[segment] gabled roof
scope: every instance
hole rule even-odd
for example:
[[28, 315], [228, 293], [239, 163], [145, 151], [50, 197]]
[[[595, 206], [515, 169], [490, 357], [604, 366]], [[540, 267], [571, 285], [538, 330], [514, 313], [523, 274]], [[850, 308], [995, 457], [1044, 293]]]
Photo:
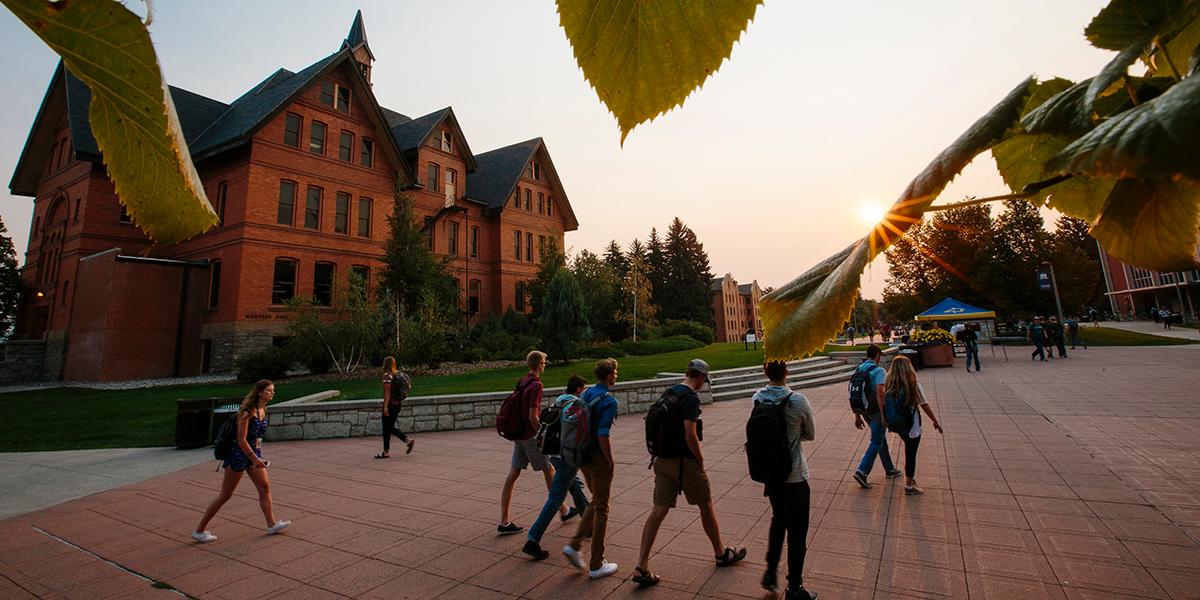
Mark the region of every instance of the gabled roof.
[[724, 281], [725, 277], [715, 277], [710, 285], [710, 290], [716, 292], [721, 290], [723, 286]]
[[558, 207], [564, 218], [566, 232], [578, 229], [578, 222], [541, 137], [500, 148], [475, 156], [477, 165], [476, 170], [467, 176], [467, 193], [470, 198], [485, 204], [490, 208], [501, 210], [505, 208], [528, 162], [540, 151], [544, 152], [547, 163], [545, 171], [557, 193]]
[[390, 130], [402, 124], [411, 121], [412, 119], [406, 115], [400, 113], [385, 107], [380, 107]]
[[[415, 119], [411, 119], [399, 113], [385, 109], [385, 118], [391, 112], [399, 123], [391, 129], [392, 135], [400, 149], [412, 158], [412, 154], [426, 141], [439, 125], [446, 122], [457, 134], [457, 143], [458, 152], [464, 159], [468, 174], [477, 169], [476, 159], [470, 148], [465, 136], [451, 107], [447, 107]], [[406, 121], [399, 121], [402, 117]]]
[[738, 286], [738, 290], [739, 294], [747, 294], [745, 295], [751, 294], [755, 286], [754, 282], [750, 284], [742, 284]]

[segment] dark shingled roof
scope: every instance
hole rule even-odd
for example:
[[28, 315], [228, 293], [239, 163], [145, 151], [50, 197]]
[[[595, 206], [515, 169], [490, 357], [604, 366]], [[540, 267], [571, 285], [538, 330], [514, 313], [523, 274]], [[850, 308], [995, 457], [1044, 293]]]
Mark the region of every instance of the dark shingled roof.
[[426, 139], [436, 125], [446, 116], [451, 109], [448, 107], [414, 119], [410, 119], [397, 125], [393, 126], [386, 112], [392, 112], [398, 116], [404, 117], [393, 111], [384, 112], [389, 121], [393, 136], [398, 146], [402, 151], [407, 152], [418, 148], [422, 142]]
[[722, 289], [724, 277], [717, 277], [713, 279], [710, 285], [710, 291], [719, 291]]
[[411, 121], [412, 119], [408, 116], [387, 108], [380, 106], [381, 110], [390, 129], [394, 128], [404, 123]]
[[742, 284], [738, 286], [739, 294], [752, 294], [752, 284]]
[[491, 208], [501, 208], [505, 206], [526, 164], [542, 143], [541, 137], [529, 140], [487, 152], [475, 156], [477, 164], [476, 170], [467, 176], [467, 190], [470, 197], [486, 204]]
[[349, 32], [344, 42], [344, 46], [352, 50], [361, 44], [365, 46], [369, 56], [373, 61], [375, 58], [367, 42], [367, 36], [361, 10], [360, 8], [357, 12]]
[[257, 86], [233, 102], [225, 113], [200, 135], [194, 144], [189, 143], [194, 161], [206, 154], [215, 153], [228, 144], [238, 142], [289, 100], [298, 91], [343, 54], [339, 51], [286, 78], [283, 70], [277, 71]]

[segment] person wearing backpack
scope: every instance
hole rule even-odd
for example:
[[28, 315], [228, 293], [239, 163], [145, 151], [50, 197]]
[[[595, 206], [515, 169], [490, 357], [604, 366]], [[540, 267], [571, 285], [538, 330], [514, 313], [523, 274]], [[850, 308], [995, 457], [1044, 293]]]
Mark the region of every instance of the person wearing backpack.
[[697, 392], [709, 383], [709, 365], [701, 359], [692, 359], [688, 365], [683, 382], [670, 387], [646, 416], [648, 449], [652, 451], [652, 466], [655, 477], [652, 508], [644, 525], [637, 568], [632, 581], [643, 587], [656, 585], [662, 578], [649, 570], [649, 557], [660, 526], [671, 508], [675, 507], [677, 496], [682, 493], [688, 503], [699, 509], [703, 528], [712, 546], [717, 567], [730, 566], [744, 559], [747, 553], [745, 547], [728, 547], [723, 544], [713, 503], [709, 480], [704, 468], [704, 459], [701, 447], [702, 429], [700, 399]]
[[220, 492], [208, 507], [191, 536], [197, 543], [209, 543], [217, 540], [217, 536], [208, 531], [206, 527], [219, 510], [232, 496], [243, 475], [248, 473], [258, 492], [260, 508], [267, 523], [266, 534], [271, 535], [281, 532], [290, 525], [290, 521], [276, 519], [273, 512], [273, 505], [267, 468], [270, 462], [262, 460], [261, 443], [267, 428], [266, 407], [275, 394], [275, 386], [271, 380], [260, 380], [251, 388], [234, 417], [237, 426], [232, 445], [223, 461], [224, 475]]
[[[588, 409], [584, 414], [590, 419], [587, 431], [592, 442], [578, 450], [579, 456], [564, 451], [564, 457], [575, 461], [583, 475], [592, 497], [571, 540], [562, 550], [570, 564], [579, 569], [585, 569], [585, 564], [580, 549], [585, 538], [591, 536], [591, 555], [586, 567], [591, 580], [617, 573], [618, 565], [607, 561], [605, 556], [607, 524], [615, 462], [609, 437], [618, 412], [618, 401], [611, 391], [617, 379], [619, 364], [613, 357], [598, 360], [594, 372], [597, 382], [582, 393], [579, 402]], [[564, 440], [565, 451], [570, 443]]]
[[921, 440], [922, 428], [922, 420], [917, 408], [921, 409], [931, 421], [937, 431], [942, 432], [940, 424], [930, 407], [922, 388], [917, 381], [915, 370], [907, 357], [900, 356], [894, 359], [887, 374], [885, 388], [884, 426], [899, 434], [904, 444], [905, 452], [905, 495], [921, 495], [924, 491], [916, 485], [915, 478], [917, 451]]
[[554, 514], [560, 510], [568, 493], [572, 496], [575, 505], [566, 513], [561, 515], [561, 521], [565, 523], [583, 513], [589, 503], [583, 491], [583, 484], [577, 475], [578, 471], [577, 467], [565, 461], [552, 446], [562, 447], [560, 437], [562, 412], [570, 403], [581, 400], [578, 396], [584, 389], [587, 383], [585, 379], [578, 375], [572, 375], [568, 381], [565, 392], [556, 399], [554, 406], [546, 408], [541, 416], [541, 429], [538, 440], [543, 443], [540, 449], [549, 459], [554, 469], [554, 476], [548, 497], [537, 519], [529, 529], [528, 537], [522, 551], [536, 560], [544, 560], [550, 553], [541, 548], [540, 541]]
[[763, 367], [769, 383], [753, 395], [753, 412], [747, 424], [746, 448], [752, 476], [755, 480], [764, 479], [764, 495], [768, 498], [772, 512], [768, 536], [767, 567], [762, 579], [762, 587], [775, 594], [778, 590], [777, 570], [786, 533], [788, 549], [787, 562], [788, 571], [785, 600], [816, 600], [818, 595], [804, 589], [802, 576], [810, 514], [810, 494], [808, 466], [801, 446], [802, 441], [813, 441], [815, 434], [812, 408], [806, 397], [789, 389], [787, 383], [788, 370], [785, 362], [767, 362]]
[[886, 372], [878, 363], [882, 353], [878, 345], [873, 344], [867, 347], [867, 359], [857, 367], [851, 378], [851, 403], [854, 414], [856, 429], [862, 430], [865, 424], [870, 430], [870, 442], [853, 476], [854, 480], [864, 489], [873, 487], [868, 478], [877, 456], [885, 470], [886, 478], [893, 479], [898, 477], [903, 473], [895, 467], [888, 446], [886, 436], [887, 431], [882, 422], [881, 413]]
[[538, 450], [536, 436], [540, 426], [539, 416], [543, 385], [540, 378], [547, 364], [547, 354], [535, 350], [528, 353], [526, 360], [529, 371], [518, 383], [512, 394], [505, 400], [497, 417], [497, 428], [501, 435], [514, 442], [509, 473], [502, 488], [501, 499], [501, 520], [497, 528], [498, 534], [505, 535], [518, 533], [525, 530], [508, 519], [515, 484], [522, 471], [528, 466], [543, 473], [547, 490], [551, 490], [554, 471], [542, 453]]
[[411, 453], [415, 442], [396, 426], [399, 411], [402, 405], [412, 387], [411, 380], [408, 374], [398, 369], [394, 357], [388, 356], [383, 361], [383, 375], [382, 380], [384, 396], [382, 406], [382, 414], [381, 425], [383, 440], [383, 451], [375, 455], [376, 459], [390, 458], [390, 439], [393, 435], [406, 444], [406, 454]]

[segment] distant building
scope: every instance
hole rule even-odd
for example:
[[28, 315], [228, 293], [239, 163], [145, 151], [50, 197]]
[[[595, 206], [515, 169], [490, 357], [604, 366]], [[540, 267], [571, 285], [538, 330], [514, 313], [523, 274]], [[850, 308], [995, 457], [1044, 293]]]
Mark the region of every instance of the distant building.
[[[1144, 319], [1151, 318], [1148, 313], [1149, 307], [1168, 308], [1172, 313], [1188, 315], [1192, 320], [1197, 318], [1197, 309], [1200, 305], [1200, 269], [1178, 272], [1161, 273], [1129, 265], [1109, 255], [1100, 247], [1101, 261], [1110, 304], [1109, 308], [1113, 314]], [[1196, 250], [1196, 255], [1200, 257], [1200, 245]]]
[[724, 277], [716, 278], [711, 282], [713, 315], [716, 342], [729, 342], [742, 341], [747, 333], [753, 331], [760, 339], [764, 333], [759, 313], [758, 306], [762, 293], [757, 281], [740, 285], [728, 272]]
[[[170, 88], [187, 146], [220, 223], [211, 230], [172, 246], [154, 246], [126, 213], [109, 178], [89, 123], [90, 89], [60, 63], [46, 93], [11, 181], [11, 193], [33, 198], [34, 213], [22, 276], [29, 289], [6, 360], [21, 360], [21, 368], [51, 380], [114, 380], [167, 377], [231, 371], [240, 355], [281, 342], [287, 336], [288, 300], [303, 295], [328, 305], [334, 290], [356, 272], [373, 287], [380, 273], [396, 189], [406, 190], [431, 250], [443, 257], [460, 287], [459, 308], [466, 320], [507, 310], [527, 311], [526, 282], [535, 277], [542, 251], [551, 244], [564, 249], [564, 233], [579, 227], [544, 141], [536, 138], [475, 155], [451, 107], [414, 119], [379, 105], [371, 84], [374, 62], [360, 11], [337, 51], [296, 72], [281, 68], [229, 104], [175, 87]], [[406, 60], [398, 62], [390, 75], [417, 85], [436, 85]], [[15, 378], [6, 361], [0, 369]]]

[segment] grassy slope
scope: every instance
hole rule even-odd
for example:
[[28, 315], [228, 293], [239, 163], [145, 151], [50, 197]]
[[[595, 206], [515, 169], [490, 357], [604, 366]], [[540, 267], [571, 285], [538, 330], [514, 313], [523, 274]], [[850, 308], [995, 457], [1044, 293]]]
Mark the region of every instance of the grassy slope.
[[[101, 390], [67, 388], [0, 394], [0, 451], [21, 451], [121, 447], [165, 446], [173, 444], [176, 398], [236, 397], [243, 396], [248, 386], [240, 384], [209, 384], [129, 390]], [[681, 372], [692, 357], [704, 358], [716, 369], [761, 365], [763, 350], [744, 350], [742, 344], [712, 344], [702, 349], [646, 356], [620, 358], [622, 380], [650, 379], [658, 372]], [[505, 390], [511, 388], [523, 372], [523, 367], [482, 371], [452, 376], [417, 377], [414, 382], [414, 395], [428, 395]], [[342, 398], [379, 398], [381, 393], [377, 379], [333, 383], [327, 382], [279, 383], [276, 402], [332, 389], [342, 390]], [[549, 387], [563, 385], [571, 373], [579, 373], [590, 380], [594, 359], [549, 367], [543, 378]]]
[[1198, 342], [1185, 339], [1146, 334], [1105, 327], [1080, 326], [1080, 339], [1090, 346], [1161, 346], [1194, 344]]

